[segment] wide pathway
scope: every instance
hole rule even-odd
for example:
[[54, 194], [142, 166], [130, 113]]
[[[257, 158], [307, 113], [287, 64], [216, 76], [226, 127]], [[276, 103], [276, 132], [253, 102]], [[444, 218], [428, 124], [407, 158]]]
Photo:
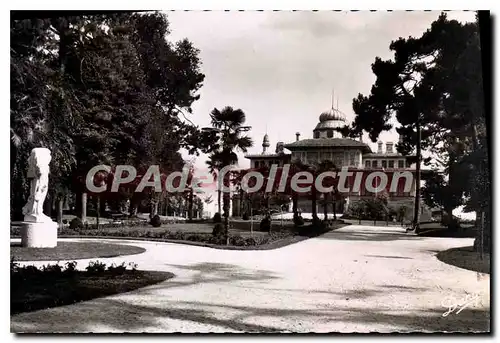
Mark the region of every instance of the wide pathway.
[[[260, 251], [242, 251], [222, 250], [178, 244], [137, 241], [126, 242], [147, 249], [144, 254], [99, 260], [107, 263], [136, 262], [140, 269], [173, 272], [177, 276], [162, 283], [131, 292], [61, 307], [11, 316], [11, 331], [17, 332], [346, 332], [489, 331], [489, 277], [442, 263], [434, 257], [436, 252], [454, 247], [473, 245], [470, 238], [425, 238], [405, 234], [402, 229], [351, 225], [315, 238], [276, 250]], [[451, 304], [458, 303], [468, 295], [477, 299], [462, 310], [458, 308], [447, 316], [443, 315]], [[78, 265], [84, 268], [89, 260], [81, 260]]]

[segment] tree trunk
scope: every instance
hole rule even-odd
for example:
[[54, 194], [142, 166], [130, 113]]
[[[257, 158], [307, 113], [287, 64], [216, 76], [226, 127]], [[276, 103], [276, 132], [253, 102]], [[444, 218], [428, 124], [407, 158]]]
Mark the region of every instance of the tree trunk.
[[193, 208], [194, 196], [194, 192], [192, 188], [191, 189], [189, 193], [189, 197], [188, 212], [188, 218], [191, 222], [193, 219]]
[[81, 195], [81, 201], [80, 218], [83, 223], [85, 223], [87, 220], [87, 194], [86, 192], [82, 192]]
[[298, 218], [298, 198], [296, 193], [292, 193], [292, 208], [294, 220], [296, 218]]
[[[226, 244], [227, 246], [229, 243], [229, 225], [230, 203], [230, 194], [228, 190], [225, 190], [223, 194], [223, 201], [224, 223], [224, 233]], [[227, 173], [224, 177], [224, 185], [226, 185], [226, 187], [229, 187], [229, 177]], [[221, 190], [218, 191], [221, 192]]]
[[61, 195], [58, 199], [57, 214], [57, 219], [59, 226], [60, 229], [62, 229], [63, 225], [63, 210], [64, 200], [64, 196]]
[[46, 216], [51, 217], [51, 213], [53, 200], [53, 195], [54, 194], [48, 193], [46, 197], [45, 201], [43, 204], [43, 211]]
[[313, 184], [313, 186], [311, 188], [311, 193], [312, 199], [311, 203], [312, 207], [312, 218], [313, 220], [317, 219], [317, 194], [316, 189]]
[[333, 217], [336, 222], [337, 219], [337, 204], [335, 194], [333, 197]]
[[159, 200], [156, 193], [153, 193], [152, 196], [151, 200], [151, 204], [150, 219], [151, 219], [158, 214], [158, 210]]
[[101, 202], [100, 197], [101, 196], [97, 195], [96, 216], [96, 224], [97, 230], [99, 227], [100, 216]]
[[[99, 200], [99, 204], [100, 202], [98, 209], [99, 207], [100, 215], [101, 215], [105, 214], [106, 210], [106, 198], [102, 199]], [[100, 198], [100, 196], [98, 197]]]
[[136, 217], [137, 215], [138, 207], [139, 203], [136, 197], [132, 196], [130, 201], [129, 216], [132, 217]]
[[221, 197], [222, 193], [221, 190], [218, 190], [218, 213], [221, 214]]
[[419, 114], [417, 118], [416, 127], [417, 134], [416, 151], [416, 179], [415, 192], [416, 190], [415, 197], [414, 210], [413, 227], [416, 233], [419, 229], [420, 211], [420, 183], [421, 177], [420, 173], [421, 153], [421, 130]]
[[323, 211], [324, 217], [324, 221], [327, 221], [328, 219], [328, 194], [326, 193], [325, 192], [324, 197]]
[[226, 244], [227, 246], [229, 243], [229, 222], [230, 202], [230, 195], [228, 192], [224, 192], [223, 197], [223, 201], [224, 229], [224, 233]]
[[[243, 189], [240, 188], [239, 194], [240, 192], [239, 203], [239, 210], [238, 212], [241, 218], [243, 215], [242, 210], [243, 212], [243, 201], [244, 193]], [[246, 209], [245, 210], [246, 212]]]

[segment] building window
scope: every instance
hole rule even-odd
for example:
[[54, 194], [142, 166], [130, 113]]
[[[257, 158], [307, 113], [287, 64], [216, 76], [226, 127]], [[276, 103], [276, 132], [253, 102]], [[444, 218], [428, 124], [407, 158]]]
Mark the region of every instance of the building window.
[[370, 160], [366, 160], [368, 161], [365, 161], [365, 167], [367, 168], [371, 168], [371, 165]]
[[320, 138], [320, 134], [319, 131], [315, 131], [314, 134], [314, 138], [317, 138], [315, 139]]
[[352, 151], [351, 151], [349, 155], [349, 165], [351, 166], [355, 166], [356, 164], [356, 154], [357, 156], [356, 152]]
[[389, 160], [388, 163], [388, 167], [390, 168], [394, 168], [394, 160]]
[[333, 130], [328, 130], [327, 132], [327, 136], [328, 138], [332, 138], [333, 136]]
[[386, 160], [382, 160], [382, 168], [387, 168], [387, 161]]
[[404, 160], [398, 160], [398, 168], [404, 168]]
[[409, 168], [411, 167], [411, 163], [407, 161], [406, 162], [406, 167]]
[[255, 168], [258, 168], [259, 166], [259, 161], [255, 161]]
[[372, 168], [377, 168], [378, 166], [378, 161], [376, 160], [375, 159], [372, 163]]

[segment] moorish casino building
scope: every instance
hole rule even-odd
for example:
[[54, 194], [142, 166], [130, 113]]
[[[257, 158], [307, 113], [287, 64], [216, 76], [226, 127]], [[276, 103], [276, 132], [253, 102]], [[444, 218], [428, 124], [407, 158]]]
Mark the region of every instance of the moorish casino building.
[[[299, 131], [296, 135], [295, 141], [290, 143], [278, 142], [274, 152], [268, 151], [270, 145], [268, 133], [264, 136], [262, 144], [262, 152], [258, 154], [251, 154], [244, 156], [249, 159], [251, 168], [269, 167], [275, 163], [279, 166], [296, 161], [300, 161], [305, 164], [317, 164], [323, 161], [332, 161], [337, 168], [347, 167], [354, 175], [359, 171], [363, 172], [363, 181], [358, 191], [341, 194], [342, 199], [335, 203], [337, 214], [345, 213], [352, 203], [378, 195], [368, 191], [365, 186], [364, 178], [371, 172], [380, 171], [385, 173], [389, 180], [386, 189], [380, 192], [385, 192], [390, 207], [408, 206], [407, 219], [413, 218], [413, 213], [415, 193], [415, 166], [408, 163], [406, 157], [396, 152], [394, 142], [377, 142], [378, 148], [376, 152], [372, 151], [369, 145], [363, 142], [361, 136], [358, 140], [344, 137], [335, 128], [346, 126], [346, 116], [340, 111], [333, 107], [319, 115], [319, 121], [313, 131], [313, 138], [301, 139]], [[390, 192], [391, 179], [395, 172], [401, 172], [408, 171], [413, 174], [413, 183], [409, 191], [405, 191], [405, 179], [399, 179], [396, 192]], [[312, 211], [310, 196], [304, 194], [298, 198], [298, 207], [301, 212], [308, 213]], [[233, 216], [240, 216], [242, 211], [238, 195], [233, 196]], [[422, 221], [431, 220], [431, 210], [422, 202], [420, 217]], [[347, 186], [353, 190], [354, 176], [347, 178]], [[322, 214], [321, 195], [317, 205], [317, 212]], [[328, 213], [332, 213], [333, 208], [329, 207]], [[285, 148], [291, 152], [285, 152]], [[375, 179], [374, 187], [378, 179]]]

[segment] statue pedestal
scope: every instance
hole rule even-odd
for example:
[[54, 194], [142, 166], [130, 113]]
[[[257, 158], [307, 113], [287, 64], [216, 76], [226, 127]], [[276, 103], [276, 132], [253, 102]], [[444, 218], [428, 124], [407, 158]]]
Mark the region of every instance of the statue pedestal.
[[50, 220], [51, 221], [39, 222], [29, 222], [25, 221], [20, 223], [21, 225], [21, 241], [22, 247], [37, 248], [53, 248], [57, 246], [58, 223], [54, 222]]

